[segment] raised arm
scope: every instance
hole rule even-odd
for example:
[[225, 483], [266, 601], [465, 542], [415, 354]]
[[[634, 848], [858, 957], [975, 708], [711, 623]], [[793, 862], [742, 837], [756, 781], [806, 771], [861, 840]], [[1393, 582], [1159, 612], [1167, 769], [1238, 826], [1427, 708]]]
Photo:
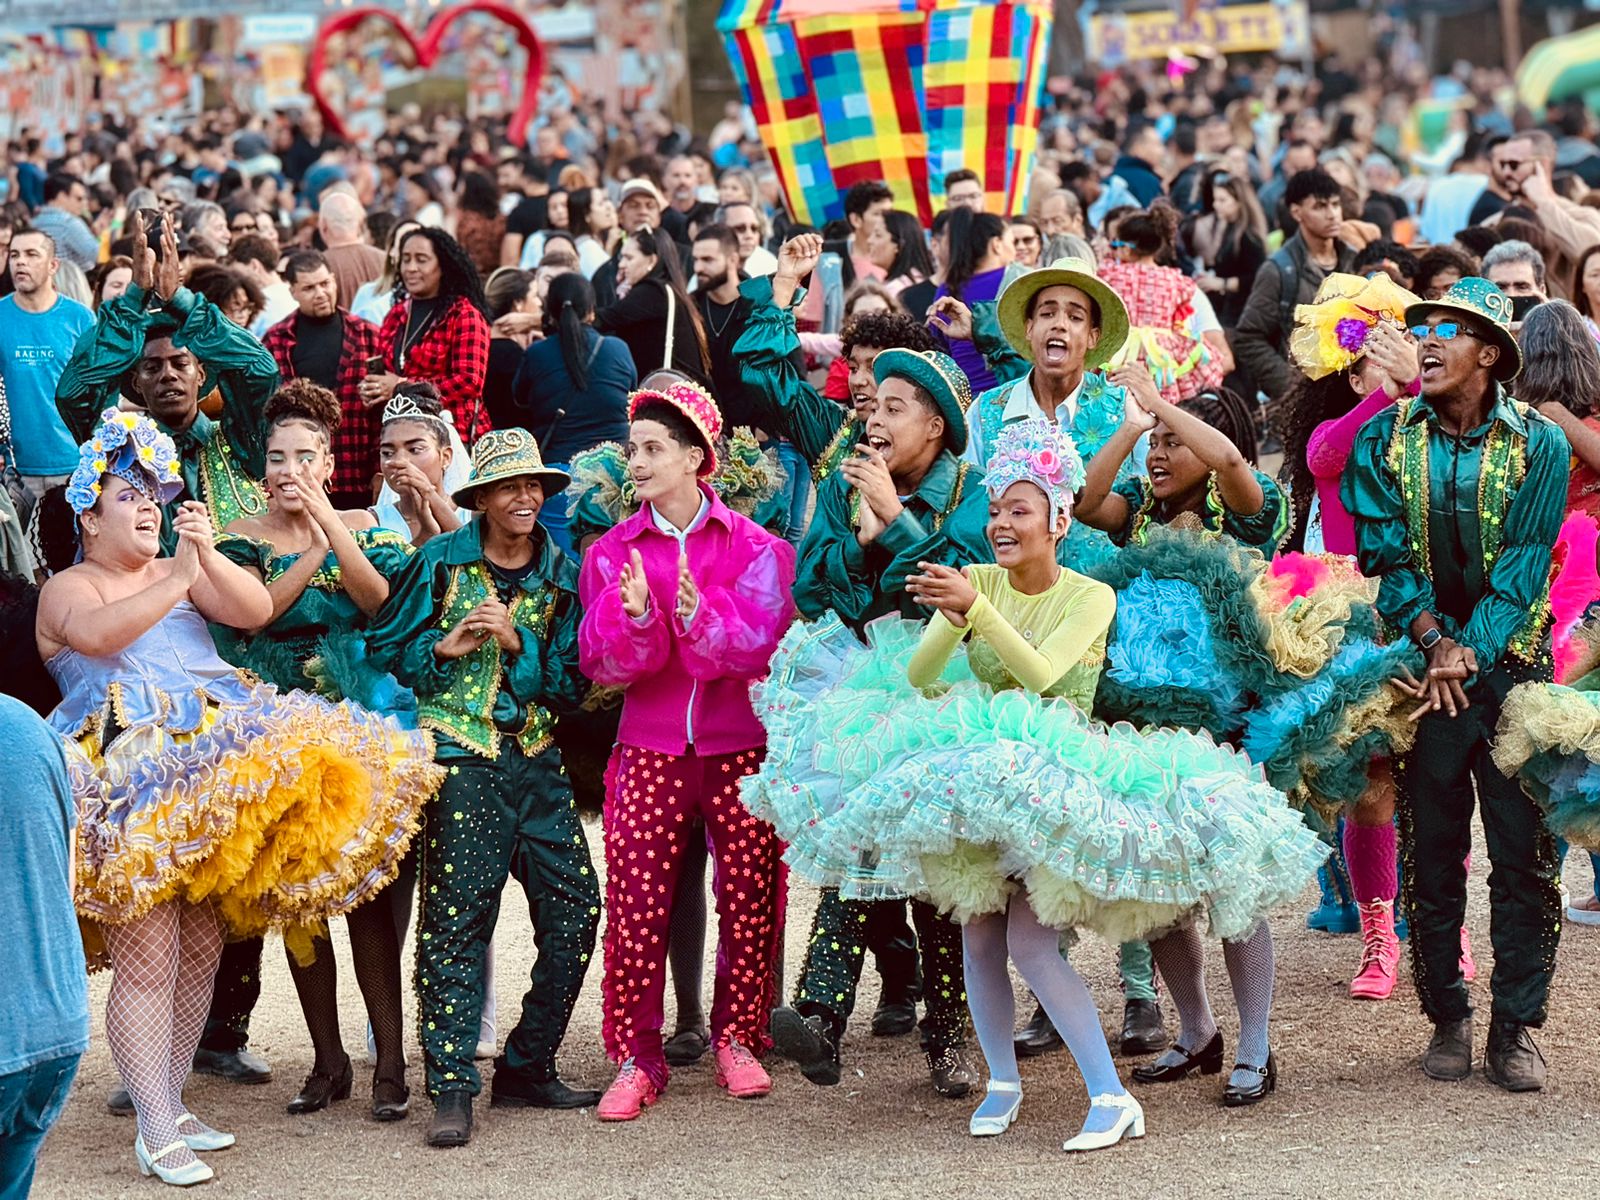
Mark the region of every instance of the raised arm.
[[792, 441], [806, 461], [813, 465], [822, 457], [847, 419], [842, 407], [818, 393], [796, 368], [793, 355], [799, 344], [793, 311], [805, 294], [798, 282], [813, 269], [821, 250], [821, 239], [815, 235], [802, 235], [783, 244], [776, 275], [748, 280], [740, 285], [740, 293], [752, 303], [751, 313], [732, 351], [743, 383], [771, 429]]
[[696, 679], [755, 678], [765, 674], [772, 654], [792, 619], [795, 609], [792, 593], [795, 580], [795, 556], [793, 546], [770, 535], [760, 540], [750, 535], [752, 553], [730, 586], [709, 585], [698, 589], [698, 602], [686, 623], [679, 619], [680, 653], [689, 674]]
[[1122, 385], [1124, 394], [1123, 419], [1111, 436], [1085, 465], [1085, 481], [1076, 498], [1072, 518], [1093, 529], [1115, 534], [1126, 528], [1128, 517], [1128, 501], [1114, 489], [1124, 464], [1134, 452], [1140, 439], [1157, 424], [1154, 416], [1145, 406], [1127, 378], [1139, 377], [1148, 386], [1146, 398], [1155, 391], [1147, 369], [1135, 363], [1124, 366], [1111, 376], [1111, 381]]

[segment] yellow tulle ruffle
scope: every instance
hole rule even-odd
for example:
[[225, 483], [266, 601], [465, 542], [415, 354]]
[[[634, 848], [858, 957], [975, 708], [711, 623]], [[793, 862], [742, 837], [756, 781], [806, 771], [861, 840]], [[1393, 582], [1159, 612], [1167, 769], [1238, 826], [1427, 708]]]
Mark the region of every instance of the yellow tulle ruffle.
[[334, 704], [300, 692], [280, 694], [261, 687], [255, 704], [212, 705], [197, 730], [177, 735], [149, 723], [118, 731], [109, 745], [102, 745], [103, 724], [95, 722], [78, 741], [73, 774], [80, 818], [76, 903], [80, 915], [93, 922], [122, 923], [136, 919], [166, 900], [213, 901], [233, 936], [318, 924], [358, 906], [392, 880], [420, 824], [420, 809], [444, 778], [432, 760], [432, 738], [347, 703]]
[[1330, 569], [1321, 583], [1308, 594], [1290, 597], [1291, 580], [1269, 573], [1258, 574], [1250, 585], [1251, 597], [1268, 626], [1267, 649], [1279, 670], [1310, 679], [1329, 662], [1339, 648], [1353, 608], [1376, 600], [1377, 581], [1365, 579], [1340, 556], [1320, 556]]
[[1581, 754], [1591, 762], [1600, 763], [1600, 708], [1592, 694], [1557, 685], [1526, 683], [1513, 687], [1504, 701], [1491, 754], [1496, 766], [1509, 777], [1536, 754], [1549, 750], [1568, 756]]

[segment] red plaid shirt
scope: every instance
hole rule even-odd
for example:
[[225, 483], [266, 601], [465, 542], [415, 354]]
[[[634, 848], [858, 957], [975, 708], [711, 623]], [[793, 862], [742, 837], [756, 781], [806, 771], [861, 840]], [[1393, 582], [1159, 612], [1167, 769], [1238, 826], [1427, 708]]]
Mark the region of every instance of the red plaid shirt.
[[389, 371], [406, 379], [433, 382], [463, 441], [469, 448], [478, 437], [492, 428], [482, 395], [490, 356], [491, 328], [482, 313], [464, 297], [458, 297], [410, 346], [403, 365], [400, 360], [401, 342], [410, 308], [410, 299], [396, 302], [382, 324], [380, 339]]
[[[382, 406], [366, 406], [359, 395], [359, 385], [367, 373], [366, 359], [382, 354], [379, 327], [342, 309], [342, 347], [334, 390], [341, 404], [341, 421], [331, 440], [335, 463], [332, 487], [335, 491], [369, 491], [378, 468], [378, 445]], [[261, 342], [273, 357], [285, 382], [297, 376], [293, 360], [300, 314], [296, 312], [266, 330]]]

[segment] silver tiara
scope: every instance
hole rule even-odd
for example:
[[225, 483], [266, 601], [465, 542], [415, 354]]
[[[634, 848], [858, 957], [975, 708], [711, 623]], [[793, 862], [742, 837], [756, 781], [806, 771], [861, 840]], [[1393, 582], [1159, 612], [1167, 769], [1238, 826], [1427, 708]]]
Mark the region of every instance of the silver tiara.
[[382, 410], [381, 425], [397, 420], [408, 420], [431, 421], [447, 427], [449, 422], [448, 414], [430, 412], [423, 408], [412, 396], [404, 394], [393, 394]]

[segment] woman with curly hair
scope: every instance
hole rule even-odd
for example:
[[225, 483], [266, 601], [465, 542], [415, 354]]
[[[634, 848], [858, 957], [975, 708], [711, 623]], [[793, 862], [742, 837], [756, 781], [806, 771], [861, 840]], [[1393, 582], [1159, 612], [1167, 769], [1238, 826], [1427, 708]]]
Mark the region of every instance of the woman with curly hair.
[[[306, 379], [295, 379], [278, 391], [265, 405], [267, 513], [232, 522], [217, 541], [218, 552], [264, 582], [272, 601], [272, 619], [223, 644], [224, 655], [286, 692], [299, 691], [332, 696], [363, 706], [362, 711], [393, 716], [404, 707], [391, 679], [368, 664], [361, 631], [388, 598], [390, 580], [400, 572], [411, 552], [406, 538], [378, 527], [370, 510], [336, 511], [325, 489], [333, 471], [332, 436], [341, 418], [338, 397]], [[348, 913], [351, 953], [377, 1046], [370, 1110], [377, 1121], [401, 1120], [410, 1108], [402, 1040], [400, 940], [389, 903], [366, 903]], [[289, 964], [315, 1050], [313, 1070], [286, 1110], [294, 1116], [318, 1111], [350, 1095], [353, 1069], [341, 1043], [336, 997], [336, 969], [330, 941], [323, 932], [312, 939], [310, 954], [289, 954]], [[396, 836], [409, 843], [425, 793], [418, 790], [394, 814]]]
[[[1221, 385], [1230, 365], [1225, 361], [1226, 339], [1209, 304], [1193, 280], [1175, 268], [1160, 265], [1174, 250], [1178, 229], [1178, 211], [1167, 205], [1156, 205], [1147, 211], [1130, 213], [1117, 224], [1112, 258], [1101, 263], [1098, 276], [1124, 299], [1131, 325], [1130, 336], [1113, 361], [1115, 365], [1141, 359], [1158, 382], [1163, 398], [1177, 404]], [[1221, 340], [1216, 347], [1204, 335], [1215, 332]]]
[[393, 303], [379, 331], [384, 371], [367, 375], [360, 386], [362, 398], [371, 406], [385, 403], [402, 381], [433, 382], [463, 441], [469, 445], [491, 426], [482, 393], [488, 368], [491, 336], [486, 299], [478, 270], [457, 241], [439, 229], [418, 226], [405, 233], [399, 242], [399, 277]]

